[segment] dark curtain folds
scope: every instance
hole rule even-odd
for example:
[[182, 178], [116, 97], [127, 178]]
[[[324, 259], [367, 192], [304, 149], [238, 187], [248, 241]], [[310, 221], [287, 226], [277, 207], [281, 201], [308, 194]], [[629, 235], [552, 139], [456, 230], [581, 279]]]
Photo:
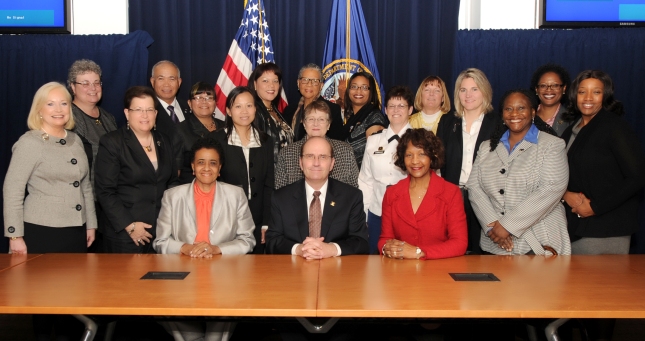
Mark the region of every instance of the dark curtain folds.
[[[129, 86], [143, 84], [147, 81], [145, 77], [148, 57], [147, 47], [154, 41], [147, 32], [138, 31], [125, 35], [0, 35], [0, 113], [0, 173], [4, 178], [11, 156], [11, 148], [20, 136], [28, 129], [26, 123], [34, 94], [40, 86], [51, 81], [57, 81], [66, 84], [68, 69], [75, 60], [86, 58], [93, 60], [101, 66], [103, 74], [103, 96], [100, 105], [114, 115], [120, 125], [125, 122], [123, 111], [123, 94]], [[0, 238], [0, 252], [7, 250], [6, 238]]]
[[[454, 44], [458, 21], [459, 1], [447, 0], [424, 1], [364, 0], [362, 6], [382, 81], [386, 89], [397, 84], [409, 85], [415, 91], [422, 79], [431, 74], [437, 74], [446, 80], [451, 78]], [[182, 72], [183, 83], [179, 97], [187, 98], [190, 86], [198, 81], [216, 82], [242, 16], [243, 0], [225, 1], [194, 0], [189, 2], [177, 0], [129, 0], [130, 30], [140, 29], [149, 32], [156, 41], [150, 48], [150, 66], [164, 58], [176, 63]], [[264, 0], [265, 8], [277, 63], [283, 71], [284, 87], [290, 102], [299, 100], [296, 81], [300, 67], [311, 62], [321, 65], [332, 2], [328, 0]]]
[[[569, 72], [573, 80], [581, 70], [598, 69], [607, 72], [614, 82], [616, 99], [623, 102], [626, 113], [625, 118], [640, 138], [642, 144], [645, 148], [645, 116], [642, 111], [645, 106], [645, 88], [639, 83], [645, 73], [645, 28], [599, 28], [593, 29], [558, 30], [459, 30], [457, 36], [453, 73], [455, 77], [463, 70], [469, 67], [476, 67], [485, 72], [494, 89], [494, 98], [493, 105], [498, 109], [500, 96], [507, 90], [520, 87], [529, 88], [531, 75], [540, 65], [551, 62], [564, 66]], [[640, 215], [641, 229], [633, 238], [632, 253], [645, 253], [645, 201], [641, 206]], [[451, 86], [455, 86], [453, 78]], [[598, 171], [603, 172], [600, 165]]]

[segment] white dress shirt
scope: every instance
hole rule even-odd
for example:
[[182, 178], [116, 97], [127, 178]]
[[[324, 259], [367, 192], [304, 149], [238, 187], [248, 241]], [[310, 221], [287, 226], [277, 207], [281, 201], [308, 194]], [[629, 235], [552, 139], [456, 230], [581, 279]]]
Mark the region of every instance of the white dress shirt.
[[158, 97], [158, 99], [164, 108], [168, 116], [171, 116], [168, 106], [171, 105], [173, 106], [173, 109], [180, 123], [181, 122], [185, 120], [185, 115], [184, 117], [183, 111], [176, 98], [176, 96], [174, 99], [172, 104], [169, 104], [164, 101]]
[[[307, 205], [307, 216], [309, 217], [310, 206], [314, 198], [314, 193], [316, 190], [312, 187], [305, 181], [305, 190]], [[324, 216], [324, 210], [325, 204], [324, 206], [327, 191], [328, 183], [328, 179], [320, 189], [321, 194], [319, 196], [319, 200], [321, 208], [321, 215]], [[297, 243], [292, 247], [291, 254], [293, 255], [297, 255], [296, 249], [302, 243]], [[334, 243], [329, 243], [335, 245], [337, 252], [337, 256], [341, 256], [341, 250], [338, 244]]]
[[476, 142], [483, 122], [484, 113], [479, 115], [478, 119], [471, 124], [470, 131], [466, 131], [466, 123], [465, 116], [462, 116], [462, 139], [463, 143], [462, 156], [462, 164], [459, 185], [464, 187], [467, 183], [473, 166], [473, 157], [477, 150]]
[[394, 132], [390, 126], [380, 133], [368, 137], [366, 144], [363, 160], [358, 179], [359, 188], [363, 193], [364, 209], [367, 217], [368, 211], [380, 217], [382, 213], [382, 201], [387, 187], [395, 184], [407, 176], [407, 171], [399, 168], [394, 164], [394, 160], [398, 143], [396, 139], [388, 143], [389, 139], [396, 134], [402, 136], [407, 130], [412, 128], [408, 122], [399, 132]]

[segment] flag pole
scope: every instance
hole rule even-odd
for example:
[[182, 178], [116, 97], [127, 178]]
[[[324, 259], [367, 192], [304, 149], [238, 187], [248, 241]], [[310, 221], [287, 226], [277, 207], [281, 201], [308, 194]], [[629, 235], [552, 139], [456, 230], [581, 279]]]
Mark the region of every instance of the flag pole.
[[261, 4], [261, 0], [258, 0], [258, 4], [259, 8], [258, 10], [259, 20], [260, 25], [259, 26], [260, 33], [262, 38], [261, 37], [262, 43], [261, 56], [262, 63], [266, 63], [265, 54], [265, 46], [264, 44], [265, 40], [263, 39], [264, 35], [263, 30], [264, 28], [262, 24], [262, 12], [260, 9], [264, 8]]
[[345, 69], [346, 74], [345, 78], [346, 88], [349, 81], [349, 77], [348, 77], [350, 70], [349, 66], [349, 62], [351, 57], [350, 50], [351, 45], [350, 40], [351, 35], [350, 32], [350, 13], [351, 7], [350, 0], [346, 0], [346, 46], [345, 65]]

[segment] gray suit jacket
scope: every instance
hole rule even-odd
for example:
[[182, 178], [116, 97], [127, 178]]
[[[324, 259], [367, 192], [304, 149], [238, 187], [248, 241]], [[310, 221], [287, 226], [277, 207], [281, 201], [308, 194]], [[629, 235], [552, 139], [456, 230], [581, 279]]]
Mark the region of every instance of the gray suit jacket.
[[[498, 220], [503, 227], [513, 235], [514, 246], [512, 254], [524, 254], [532, 250], [537, 254], [544, 254], [543, 246], [551, 246], [560, 254], [571, 254], [571, 248], [567, 228], [564, 208], [560, 201], [566, 189], [569, 177], [567, 159], [564, 140], [540, 131], [537, 145], [524, 140], [517, 145], [510, 155], [501, 141], [494, 152], [490, 152], [490, 140], [481, 144], [468, 182], [469, 198], [473, 209], [483, 229], [488, 229], [487, 224]], [[499, 254], [508, 254], [497, 246], [482, 230], [480, 244], [483, 251]]]
[[[245, 194], [241, 188], [218, 181], [216, 185], [216, 191], [210, 221], [210, 244], [219, 246], [223, 254], [244, 254], [250, 252], [256, 243], [253, 233], [255, 227]], [[181, 185], [165, 191], [162, 201], [162, 205], [157, 222], [157, 236], [153, 244], [154, 249], [159, 253], [168, 254], [180, 253], [181, 246], [186, 243], [192, 244], [197, 236], [196, 214], [195, 209], [193, 183]]]
[[[87, 229], [97, 229], [97, 224], [88, 163], [81, 139], [75, 133], [68, 131], [66, 139], [62, 139], [51, 136], [44, 140], [42, 130], [30, 130], [21, 136], [12, 149], [13, 154], [5, 178], [3, 188], [3, 204], [5, 237], [22, 237], [24, 233], [24, 222], [51, 227], [81, 226], [85, 223]], [[25, 187], [29, 192], [25, 198]]]

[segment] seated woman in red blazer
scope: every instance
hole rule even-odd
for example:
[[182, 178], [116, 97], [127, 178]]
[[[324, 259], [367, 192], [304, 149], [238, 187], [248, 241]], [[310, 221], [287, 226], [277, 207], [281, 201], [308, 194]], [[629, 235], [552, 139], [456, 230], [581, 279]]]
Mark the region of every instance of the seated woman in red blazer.
[[459, 256], [464, 255], [467, 247], [467, 226], [462, 197], [458, 186], [448, 182], [437, 175], [434, 170], [441, 168], [444, 162], [444, 151], [441, 141], [431, 132], [421, 128], [408, 130], [400, 139], [395, 156], [395, 165], [402, 169], [406, 169], [410, 176], [387, 189], [383, 200], [382, 213], [382, 229], [378, 245], [380, 253], [390, 258], [403, 259], [435, 259]]

